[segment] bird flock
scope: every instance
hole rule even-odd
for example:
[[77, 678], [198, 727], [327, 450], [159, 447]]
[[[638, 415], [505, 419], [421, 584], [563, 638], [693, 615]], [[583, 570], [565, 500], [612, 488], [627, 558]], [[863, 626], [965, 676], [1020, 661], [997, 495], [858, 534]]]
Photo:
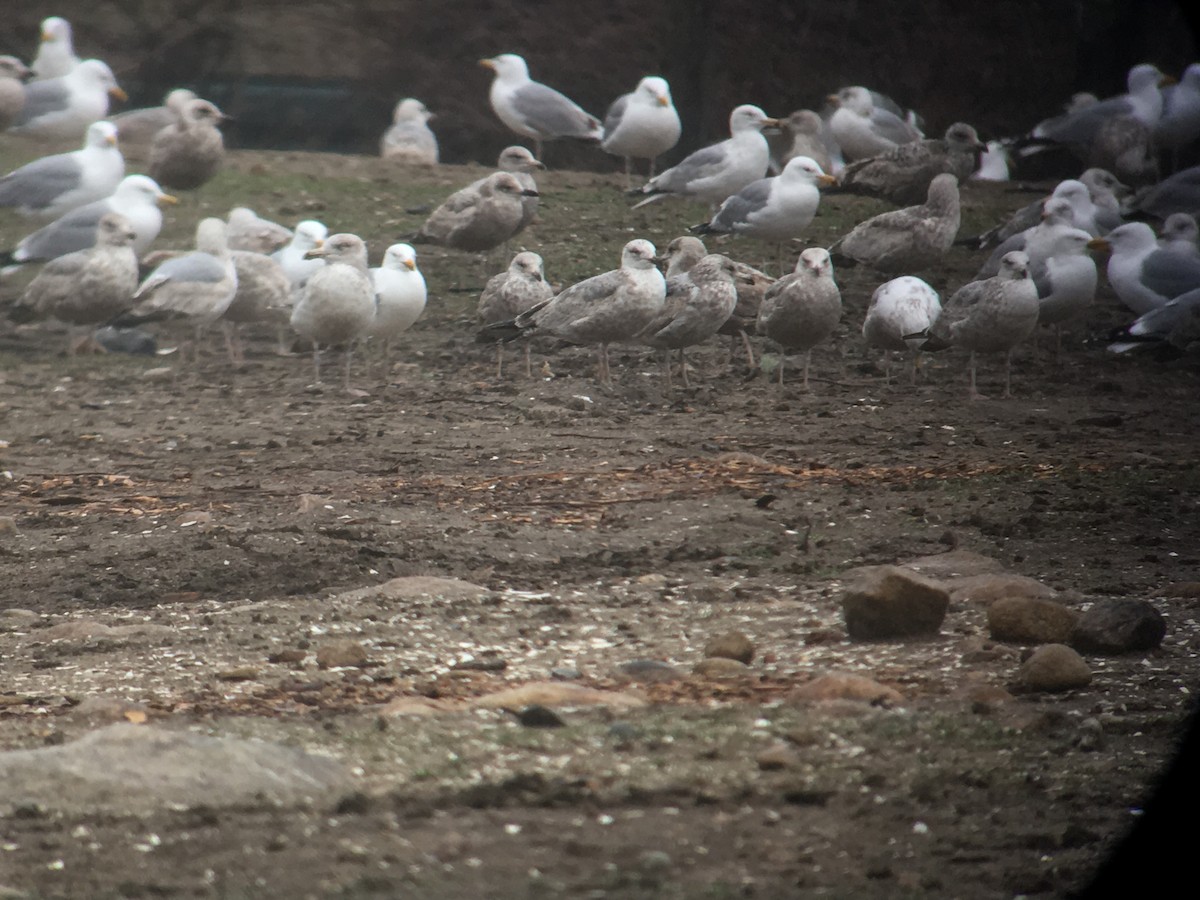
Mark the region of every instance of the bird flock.
[[[926, 139], [922, 117], [865, 86], [846, 86], [827, 96], [823, 107], [776, 118], [751, 103], [730, 110], [728, 139], [694, 151], [660, 172], [657, 161], [677, 145], [683, 132], [666, 79], [648, 74], [598, 117], [532, 76], [525, 58], [508, 52], [479, 61], [493, 74], [487, 100], [499, 121], [533, 148], [514, 145], [501, 152], [495, 172], [448, 195], [418, 229], [385, 249], [380, 267], [370, 268], [364, 239], [308, 219], [288, 229], [241, 207], [197, 223], [194, 250], [152, 250], [174, 191], [201, 190], [223, 167], [222, 110], [184, 87], [169, 92], [162, 106], [110, 115], [110, 102], [126, 98], [110, 67], [98, 59], [77, 58], [69, 22], [53, 16], [42, 23], [40, 47], [31, 63], [0, 56], [0, 131], [21, 141], [83, 141], [79, 150], [42, 156], [0, 178], [0, 208], [43, 224], [0, 255], [3, 275], [40, 265], [8, 316], [18, 321], [49, 316], [72, 326], [71, 353], [118, 329], [177, 319], [192, 330], [190, 347], [198, 353], [206, 328], [220, 324], [232, 365], [244, 361], [240, 330], [246, 323], [273, 323], [284, 348], [296, 337], [312, 350], [314, 379], [320, 383], [323, 350], [344, 348], [344, 387], [351, 391], [353, 348], [370, 340], [388, 367], [393, 344], [423, 315], [429, 292], [413, 245], [431, 244], [491, 258], [536, 220], [541, 196], [535, 180], [547, 141], [588, 141], [623, 162], [632, 223], [646, 222], [635, 210], [673, 197], [707, 206], [707, 218], [659, 249], [644, 235], [627, 241], [615, 268], [559, 289], [551, 285], [541, 255], [523, 248], [484, 285], [478, 306], [478, 340], [497, 342], [496, 372], [502, 378], [505, 342], [523, 341], [526, 375], [531, 377], [530, 342], [539, 338], [596, 347], [600, 383], [615, 384], [610, 345], [631, 344], [663, 351], [665, 387], [673, 389], [673, 350], [684, 385], [691, 385], [684, 351], [723, 333], [740, 339], [752, 372], [758, 369], [750, 336], [759, 335], [782, 350], [775, 375], [782, 384], [787, 354], [803, 353], [801, 386], [808, 390], [811, 353], [835, 333], [844, 313], [835, 271], [858, 265], [879, 276], [860, 332], [866, 344], [889, 353], [898, 352], [912, 353], [915, 381], [921, 352], [957, 348], [968, 353], [969, 397], [978, 398], [976, 354], [1005, 354], [1004, 395], [1011, 395], [1013, 350], [1045, 324], [1056, 330], [1085, 318], [1095, 302], [1102, 256], [1109, 285], [1134, 318], [1109, 344], [1117, 354], [1155, 345], [1185, 352], [1200, 336], [1200, 263], [1196, 219], [1200, 209], [1200, 166], [1182, 167], [1200, 143], [1200, 63], [1189, 66], [1176, 84], [1150, 63], [1129, 70], [1126, 93], [1111, 98], [1075, 95], [1060, 115], [1034, 124], [1023, 135], [984, 142], [971, 124], [955, 121], [938, 137]], [[1004, 180], [1049, 153], [1068, 169], [1051, 192], [978, 236], [962, 235], [962, 193], [976, 180]], [[401, 166], [437, 166], [440, 158], [430, 110], [417, 98], [404, 97], [380, 139], [380, 156]], [[825, 193], [864, 194], [897, 207], [859, 222], [826, 247], [795, 248], [805, 240]], [[923, 278], [956, 244], [987, 252], [976, 276], [944, 300]], [[701, 237], [731, 245], [740, 236], [775, 245], [778, 278], [704, 247]], [[646, 161], [647, 178], [636, 186], [634, 161]], [[126, 160], [144, 163], [145, 173], [127, 173]]]

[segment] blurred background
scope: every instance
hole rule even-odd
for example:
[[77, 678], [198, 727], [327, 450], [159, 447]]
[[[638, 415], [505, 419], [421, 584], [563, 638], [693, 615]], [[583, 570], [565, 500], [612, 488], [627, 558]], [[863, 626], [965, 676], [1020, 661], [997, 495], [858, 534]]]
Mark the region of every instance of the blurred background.
[[[288, 0], [64, 0], [51, 4], [4, 0], [0, 52], [29, 60], [36, 50], [40, 20], [56, 14], [72, 21], [77, 53], [107, 60], [131, 99], [122, 109], [159, 104], [169, 88], [190, 87], [237, 119], [223, 127], [229, 147], [287, 149], [375, 154], [397, 99], [416, 96], [432, 110], [443, 162], [491, 162], [513, 136], [497, 121], [486, 100], [491, 74], [476, 61], [505, 51], [525, 55], [533, 78], [555, 86], [601, 119], [608, 104], [648, 73], [667, 77], [684, 124], [683, 139], [663, 164], [727, 132], [728, 112], [739, 103], [752, 102], [780, 117], [800, 107], [819, 108], [829, 92], [854, 83], [880, 90], [924, 116], [928, 133], [938, 135], [954, 120], [968, 120], [987, 138], [1019, 133], [1060, 109], [1073, 92], [1120, 93], [1129, 66], [1148, 61], [1175, 75], [1198, 58], [1194, 11], [1172, 0], [1017, 0], [989, 4], [946, 0], [755, 0], [609, 0], [587, 3], [546, 0]], [[611, 169], [620, 163], [590, 148], [558, 144], [551, 149], [553, 165]]]

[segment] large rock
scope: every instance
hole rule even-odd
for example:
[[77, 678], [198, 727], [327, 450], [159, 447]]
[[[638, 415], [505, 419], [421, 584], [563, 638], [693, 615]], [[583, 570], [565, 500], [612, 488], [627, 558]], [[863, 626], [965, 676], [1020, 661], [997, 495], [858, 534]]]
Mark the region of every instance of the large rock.
[[1064, 644], [1048, 644], [1035, 649], [1018, 670], [1014, 685], [1017, 689], [1032, 692], [1058, 692], [1083, 688], [1091, 682], [1092, 673], [1087, 664], [1077, 652]]
[[941, 584], [906, 568], [894, 566], [878, 566], [858, 570], [858, 578], [847, 587], [842, 599], [843, 614], [848, 634], [854, 639], [865, 640], [899, 638], [937, 634], [948, 609], [949, 595]]
[[1052, 600], [1016, 596], [997, 599], [987, 609], [987, 619], [991, 637], [996, 640], [1030, 644], [1067, 643], [1079, 617], [1078, 613]]
[[1162, 615], [1148, 601], [1133, 599], [1109, 599], [1096, 602], [1080, 616], [1070, 637], [1070, 644], [1082, 652], [1113, 654], [1153, 649], [1160, 645], [1166, 633], [1166, 624]]
[[125, 814], [142, 814], [171, 805], [221, 807], [267, 802], [289, 805], [312, 799], [328, 798], [351, 787], [350, 775], [340, 762], [277, 743], [204, 735], [129, 724], [113, 724], [65, 745], [0, 753], [0, 809], [6, 812], [18, 806], [36, 805], [54, 812], [104, 811]]
[[1013, 573], [987, 573], [951, 579], [947, 584], [952, 603], [987, 606], [1001, 599], [1014, 598], [1027, 598], [1050, 599], [1056, 597], [1056, 590], [1030, 577]]

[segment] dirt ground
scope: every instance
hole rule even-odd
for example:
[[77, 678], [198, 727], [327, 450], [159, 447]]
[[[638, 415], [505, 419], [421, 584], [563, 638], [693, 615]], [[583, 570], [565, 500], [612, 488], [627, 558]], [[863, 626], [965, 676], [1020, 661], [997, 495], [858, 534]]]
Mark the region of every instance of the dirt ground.
[[[6, 325], [0, 335], [0, 560], [4, 607], [36, 614], [0, 620], [0, 750], [68, 741], [113, 718], [275, 740], [330, 752], [352, 768], [361, 790], [332, 806], [165, 809], [148, 817], [11, 810], [0, 822], [0, 888], [28, 897], [1064, 897], [1079, 891], [1139, 810], [1173, 746], [1197, 685], [1197, 599], [1179, 586], [1199, 580], [1196, 360], [1121, 359], [1104, 352], [1103, 334], [1125, 318], [1106, 286], [1094, 314], [1067, 337], [1061, 357], [1025, 346], [1014, 364], [1015, 399], [968, 402], [963, 356], [933, 358], [915, 385], [885, 382], [881, 360], [864, 349], [858, 331], [876, 278], [866, 271], [837, 272], [846, 310], [835, 339], [814, 351], [812, 390], [802, 391], [794, 368], [781, 389], [715, 342], [692, 353], [693, 387], [665, 393], [657, 359], [636, 347], [614, 351], [612, 391], [596, 384], [592, 349], [535, 346], [535, 378], [525, 378], [514, 349], [498, 378], [493, 347], [474, 343], [474, 306], [485, 271], [473, 257], [420, 247], [431, 303], [388, 368], [356, 358], [353, 397], [331, 381], [314, 387], [308, 356], [277, 356], [271, 328], [250, 336], [247, 366], [231, 370], [216, 339], [196, 369], [174, 357], [65, 357], [66, 333], [53, 324]], [[846, 638], [838, 601], [845, 571], [956, 550], [977, 552], [1051, 587], [1075, 610], [1103, 597], [1149, 598], [1169, 623], [1164, 646], [1147, 654], [1087, 658], [1096, 676], [1087, 690], [972, 704], [970, 689], [1010, 685], [1024, 648], [990, 642], [982, 605], [955, 604], [937, 640], [866, 645]], [[242, 203], [286, 224], [311, 216], [366, 237], [373, 255], [420, 223], [423, 209], [480, 170], [396, 171], [371, 160], [247, 153], [170, 213], [160, 246], [187, 246], [197, 218]], [[629, 213], [619, 177], [549, 172], [541, 220], [519, 242], [546, 257], [548, 277], [565, 283], [615, 266], [620, 245], [636, 235], [663, 245], [704, 212], [680, 203]], [[451, 701], [555, 677], [648, 698], [646, 707], [559, 709], [566, 728], [528, 728], [504, 711], [385, 716], [397, 697]], [[790, 692], [828, 669], [866, 675], [901, 692], [903, 705], [798, 704]], [[341, 593], [416, 574], [466, 580], [486, 592], [402, 603]], [[714, 681], [689, 674], [710, 637], [737, 629], [757, 650], [746, 677]], [[165, 626], [150, 636], [39, 641], [37, 630], [75, 621]], [[822, 246], [882, 203], [829, 197], [809, 239]], [[965, 233], [1035, 195], [969, 184]], [[319, 669], [314, 654], [332, 637], [354, 638], [368, 650], [367, 667]], [[979, 259], [960, 247], [928, 280], [945, 293], [967, 280]], [[629, 685], [615, 670], [634, 659], [669, 662], [683, 677]], [[771, 248], [731, 241], [720, 250], [774, 267]], [[981, 361], [982, 390], [999, 394], [1001, 362]], [[28, 229], [10, 215], [0, 221], [5, 246]], [[0, 284], [4, 306], [20, 293], [21, 275]], [[787, 763], [775, 769], [761, 754], [784, 749]]]

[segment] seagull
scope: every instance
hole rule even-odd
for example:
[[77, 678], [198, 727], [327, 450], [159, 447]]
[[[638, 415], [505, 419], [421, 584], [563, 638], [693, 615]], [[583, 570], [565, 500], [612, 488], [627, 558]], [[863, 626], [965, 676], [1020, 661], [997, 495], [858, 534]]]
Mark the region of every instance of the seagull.
[[41, 40], [39, 48], [31, 67], [34, 81], [56, 78], [67, 75], [80, 61], [73, 49], [72, 30], [69, 22], [64, 18], [53, 16], [43, 20], [41, 24]]
[[813, 220], [820, 202], [820, 187], [834, 185], [837, 180], [823, 171], [812, 158], [801, 156], [790, 159], [779, 176], [758, 179], [725, 200], [710, 222], [689, 229], [697, 234], [726, 234], [743, 235], [777, 243], [799, 237]]
[[[47, 263], [29, 285], [19, 302], [19, 306], [32, 309], [40, 316], [50, 316], [73, 325], [93, 326], [106, 322], [131, 307], [138, 280], [138, 260], [132, 246], [136, 235], [128, 220], [116, 213], [108, 213], [99, 220], [93, 247], [61, 256]], [[78, 349], [78, 343], [72, 340], [68, 352], [74, 354]]]
[[865, 221], [834, 243], [830, 250], [834, 255], [869, 266], [883, 272], [900, 272], [932, 265], [943, 257], [953, 243], [960, 224], [960, 206], [957, 180], [954, 175], [942, 173], [936, 176], [930, 184], [925, 204], [883, 213]]
[[1160, 248], [1169, 252], [1173, 252], [1192, 257], [1200, 257], [1200, 228], [1195, 217], [1187, 213], [1173, 213], [1163, 222], [1159, 244]]
[[[811, 349], [832, 334], [841, 318], [842, 304], [840, 292], [833, 276], [833, 265], [829, 252], [821, 248], [808, 248], [800, 254], [793, 273], [780, 279], [766, 291], [758, 314], [757, 332], [782, 346], [784, 357], [791, 351], [804, 351], [803, 389], [808, 390]], [[782, 385], [786, 358], [779, 361], [778, 383]]]
[[0, 56], [0, 133], [8, 128], [17, 118], [24, 106], [25, 100], [24, 81], [31, 71], [15, 56]]
[[1200, 63], [1192, 63], [1184, 71], [1178, 84], [1163, 88], [1163, 109], [1160, 117], [1153, 127], [1154, 142], [1157, 146], [1170, 151], [1176, 152], [1200, 138]]
[[1164, 305], [1145, 313], [1127, 327], [1113, 335], [1114, 342], [1107, 347], [1110, 352], [1121, 353], [1145, 349], [1167, 347], [1177, 352], [1184, 352], [1200, 340], [1200, 288], [1183, 294]]
[[927, 332], [941, 313], [940, 296], [927, 282], [914, 276], [901, 276], [878, 286], [872, 296], [862, 327], [862, 335], [867, 344], [888, 351], [888, 370], [885, 377], [890, 381], [890, 351], [914, 351], [910, 382], [915, 384], [919, 360], [920, 346], [924, 341], [924, 337], [912, 337]]
[[1089, 245], [1091, 249], [1112, 250], [1107, 266], [1108, 279], [1121, 302], [1139, 316], [1164, 305], [1179, 296], [1200, 287], [1200, 259], [1161, 249], [1153, 231], [1147, 223], [1133, 222], [1120, 226], [1102, 238], [1094, 239]]
[[[267, 321], [279, 325], [287, 323], [292, 303], [291, 282], [278, 262], [261, 252], [230, 248], [230, 253], [237, 278], [237, 285], [233, 298], [220, 319], [230, 359], [236, 367], [242, 366], [245, 360], [240, 331], [241, 324]], [[227, 244], [230, 242], [227, 227]]]
[[823, 172], [835, 174], [835, 165], [830, 144], [836, 145], [825, 123], [817, 113], [807, 109], [793, 111], [787, 118], [779, 120], [779, 134], [767, 134], [771, 160], [770, 167], [773, 172], [779, 173], [789, 160], [797, 156], [807, 156], [817, 162]]
[[308, 256], [324, 258], [326, 265], [311, 276], [293, 310], [290, 321], [293, 329], [314, 345], [315, 382], [320, 384], [320, 356], [322, 346], [345, 345], [345, 369], [344, 388], [350, 391], [350, 369], [354, 342], [368, 334], [375, 315], [375, 296], [368, 269], [366, 244], [358, 236], [346, 233], [333, 234], [320, 246], [308, 251]]
[[752, 182], [765, 177], [769, 163], [769, 148], [762, 131], [765, 127], [778, 126], [778, 120], [770, 118], [757, 106], [743, 104], [732, 111], [729, 122], [731, 137], [721, 142], [695, 151], [675, 166], [652, 178], [639, 190], [632, 192], [652, 195], [632, 208], [636, 209], [670, 194], [695, 198], [714, 207]]
[[0, 179], [0, 206], [12, 207], [24, 215], [53, 219], [81, 206], [110, 196], [125, 175], [125, 163], [117, 144], [117, 129], [112, 123], [102, 120], [89, 125], [82, 150], [43, 157], [17, 169]]
[[246, 207], [234, 207], [227, 216], [227, 243], [232, 251], [244, 251], [270, 255], [285, 246], [292, 240], [293, 232], [285, 227], [269, 220], [260, 218], [254, 211]]
[[289, 244], [272, 254], [290, 280], [294, 297], [299, 295], [309, 278], [326, 264], [319, 256], [308, 256], [311, 251], [321, 248], [328, 234], [328, 228], [322, 223], [315, 220], [304, 220], [297, 224]]
[[109, 97], [126, 100], [125, 92], [119, 87], [110, 68], [100, 60], [90, 59], [79, 63], [66, 75], [33, 82], [25, 87], [25, 105], [8, 132], [43, 139], [80, 139], [90, 124], [105, 117], [109, 109]]
[[183, 88], [172, 89], [165, 97], [163, 105], [129, 110], [108, 118], [117, 126], [120, 143], [126, 155], [131, 158], [144, 159], [148, 155], [152, 142], [159, 131], [174, 124], [188, 102], [199, 99], [193, 91]]
[[404, 98], [398, 102], [394, 109], [392, 125], [385, 132], [380, 141], [380, 154], [383, 158], [406, 164], [435, 165], [439, 162], [439, 149], [437, 139], [427, 123], [434, 116], [421, 101], [413, 98]]
[[[1088, 170], [1078, 179], [1067, 179], [1059, 182], [1051, 194], [1024, 206], [1002, 223], [984, 232], [976, 238], [963, 239], [964, 243], [975, 244], [980, 249], [1004, 245], [1010, 238], [1038, 225], [1042, 218], [1047, 200], [1060, 198], [1069, 201], [1072, 209], [1072, 224], [1098, 236], [1121, 222], [1116, 221], [1109, 224], [1112, 215], [1102, 213], [1093, 199], [1093, 190], [1084, 179], [1088, 179], [1095, 188], [1098, 197], [1114, 196], [1111, 187], [1105, 187], [1110, 179], [1113, 185], [1123, 187], [1111, 174], [1100, 170]], [[1100, 218], [1104, 218], [1105, 224], [1101, 224]]]
[[535, 190], [524, 189], [513, 173], [497, 172], [487, 177], [478, 188], [468, 187], [453, 194], [435, 210], [411, 239], [413, 243], [431, 243], [471, 252], [491, 251], [519, 233], [524, 216], [522, 198], [539, 196]]
[[512, 322], [496, 324], [489, 329], [508, 338], [525, 335], [549, 335], [577, 344], [594, 344], [599, 346], [599, 377], [604, 386], [612, 383], [608, 357], [608, 344], [615, 342], [633, 340], [661, 309], [665, 301], [665, 280], [655, 265], [656, 250], [653, 244], [643, 239], [634, 239], [623, 247], [620, 268], [579, 282], [550, 299], [517, 316]]
[[1038, 322], [1039, 306], [1037, 289], [1029, 275], [1027, 255], [1020, 251], [1012, 251], [1003, 257], [998, 275], [984, 280], [972, 281], [957, 290], [943, 307], [940, 315], [928, 330], [920, 349], [934, 351], [954, 346], [968, 350], [970, 376], [969, 395], [972, 400], [986, 399], [976, 388], [976, 353], [1004, 352], [1006, 356], [1004, 397], [1011, 397], [1011, 359], [1013, 346], [1033, 334]]
[[1009, 238], [994, 249], [989, 257], [975, 275], [975, 280], [981, 280], [998, 275], [1002, 258], [1007, 253], [1017, 249], [1030, 255], [1031, 273], [1043, 259], [1054, 236], [1062, 231], [1076, 228], [1075, 208], [1066, 196], [1052, 196], [1043, 203], [1042, 219], [1039, 223]]
[[1156, 185], [1141, 191], [1127, 204], [1130, 211], [1136, 212], [1162, 219], [1176, 212], [1185, 212], [1200, 217], [1200, 164], [1177, 172]]
[[116, 212], [128, 218], [136, 233], [134, 251], [140, 255], [145, 252], [157, 236], [162, 226], [161, 203], [177, 203], [177, 198], [163, 192], [153, 180], [143, 175], [129, 175], [122, 180], [111, 196], [75, 209], [23, 239], [13, 251], [0, 252], [0, 264], [7, 267], [5, 271], [25, 263], [47, 260], [92, 246], [99, 221], [106, 213]]
[[489, 91], [490, 103], [495, 113], [507, 127], [518, 134], [535, 140], [535, 157], [542, 158], [542, 142], [565, 137], [599, 141], [603, 136], [603, 129], [598, 119], [587, 113], [563, 94], [530, 78], [526, 61], [516, 54], [506, 53], [492, 58], [480, 60], [480, 64], [496, 73]]
[[[536, 216], [539, 202], [538, 187], [531, 173], [538, 170], [544, 170], [545, 166], [525, 147], [518, 145], [512, 145], [500, 152], [497, 162], [497, 169], [512, 174], [523, 190], [535, 193], [521, 196], [522, 212], [521, 223], [517, 230], [517, 234], [524, 230]], [[466, 190], [471, 191], [478, 191], [486, 180], [486, 176], [470, 184]]]
[[985, 148], [973, 127], [958, 121], [948, 128], [943, 138], [903, 143], [877, 156], [857, 160], [847, 165], [838, 179], [839, 190], [881, 198], [902, 206], [920, 203], [926, 195], [930, 183], [937, 174], [946, 173], [954, 175], [960, 183], [968, 179], [978, 166], [979, 156]]
[[[544, 264], [541, 256], [534, 252], [524, 251], [515, 255], [506, 271], [492, 276], [486, 284], [480, 296], [477, 312], [478, 319], [483, 326], [487, 326], [510, 321], [530, 309], [549, 300], [555, 293], [544, 277]], [[497, 378], [502, 377], [503, 342], [497, 342]], [[525, 341], [525, 368], [527, 377], [532, 377], [529, 342]], [[484, 330], [480, 335], [480, 340], [492, 340]]]
[[667, 80], [657, 76], [648, 76], [641, 79], [634, 91], [623, 95], [611, 104], [604, 119], [601, 147], [605, 152], [624, 157], [627, 188], [631, 187], [632, 158], [649, 159], [649, 177], [654, 178], [656, 158], [674, 147], [681, 136], [681, 122], [673, 104]]
[[667, 389], [671, 390], [670, 350], [679, 350], [679, 361], [684, 387], [690, 387], [684, 355], [685, 348], [701, 343], [716, 334], [732, 313], [737, 303], [737, 290], [734, 280], [737, 273], [736, 264], [727, 257], [717, 254], [703, 256], [688, 272], [667, 279], [664, 306], [635, 337], [640, 343], [666, 351], [665, 374]]
[[894, 113], [877, 106], [869, 90], [860, 86], [844, 87], [826, 99], [836, 107], [829, 121], [829, 126], [847, 162], [876, 156], [893, 149], [899, 145], [919, 140], [923, 137], [918, 129]]
[[1094, 302], [1098, 278], [1095, 262], [1088, 253], [1088, 245], [1092, 238], [1085, 230], [1067, 227], [1056, 229], [1040, 252], [1042, 259], [1037, 261], [1031, 259], [1029, 269], [1036, 288], [1039, 302], [1038, 324], [1053, 326], [1056, 334], [1056, 347], [1060, 345], [1060, 325], [1085, 313]]
[[971, 180], [981, 181], [1006, 182], [1010, 180], [1012, 162], [1008, 144], [1003, 141], [993, 140], [986, 143], [984, 152], [980, 156], [978, 169], [969, 176]]
[[1127, 93], [1086, 105], [1082, 109], [1055, 120], [1041, 123], [1036, 130], [1041, 132], [1034, 137], [1054, 142], [1081, 147], [1090, 145], [1105, 121], [1120, 116], [1131, 116], [1149, 128], [1153, 128], [1161, 117], [1164, 100], [1159, 89], [1166, 79], [1162, 72], [1149, 63], [1133, 66], [1127, 76]]
[[148, 173], [165, 187], [183, 190], [195, 189], [212, 179], [221, 168], [225, 154], [223, 138], [218, 126], [225, 118], [222, 112], [208, 100], [196, 99], [185, 102], [178, 112], [176, 122], [156, 133], [151, 146]]
[[413, 247], [405, 243], [396, 243], [387, 248], [380, 267], [369, 270], [375, 297], [375, 315], [368, 335], [382, 341], [381, 359], [385, 367], [389, 364], [391, 341], [411, 328], [424, 311], [427, 299], [426, 281], [416, 264], [417, 254]]

